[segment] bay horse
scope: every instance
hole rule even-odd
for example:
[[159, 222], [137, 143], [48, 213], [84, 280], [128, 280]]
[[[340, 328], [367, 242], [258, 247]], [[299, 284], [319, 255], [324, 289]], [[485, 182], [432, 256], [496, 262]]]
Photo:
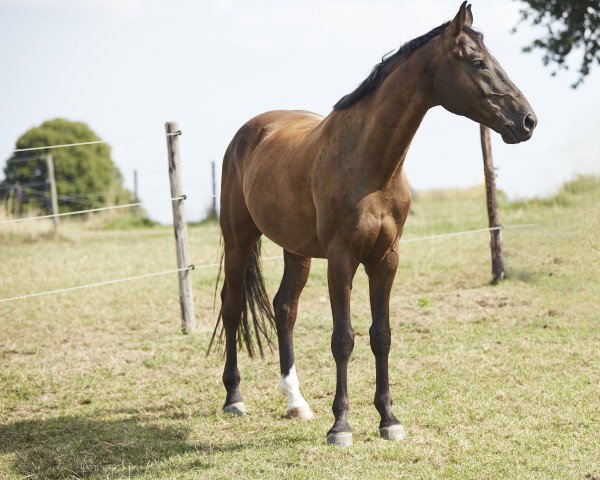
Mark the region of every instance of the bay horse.
[[[470, 6], [464, 1], [454, 19], [409, 42], [375, 66], [369, 76], [353, 92], [340, 99], [327, 117], [304, 111], [270, 111], [254, 117], [238, 130], [227, 149], [223, 160], [220, 222], [224, 243], [224, 276], [221, 311], [209, 348], [215, 339], [222, 340], [221, 321], [225, 339], [225, 362], [223, 382], [227, 392], [223, 412], [242, 415], [247, 411], [240, 390], [236, 345], [245, 346], [252, 357], [255, 340], [262, 356], [265, 344], [270, 346], [269, 331], [274, 326], [278, 338], [281, 376], [279, 386], [288, 399], [287, 418], [311, 419], [312, 411], [301, 394], [294, 360], [293, 335], [299, 297], [307, 281], [312, 258], [327, 258], [327, 278], [333, 321], [331, 348], [336, 366], [336, 390], [333, 402], [334, 423], [327, 435], [327, 443], [343, 446], [352, 444], [352, 433], [348, 422], [347, 367], [354, 343], [350, 312], [350, 298], [354, 274], [362, 262], [368, 276], [371, 310], [370, 345], [375, 358], [376, 382], [374, 404], [380, 415], [379, 436], [391, 440], [402, 440], [406, 433], [393, 413], [388, 377], [388, 357], [391, 339], [389, 316], [390, 293], [398, 264], [399, 241], [411, 202], [410, 191], [403, 166], [411, 141], [427, 111], [438, 104], [452, 113], [465, 116], [500, 133], [506, 144], [529, 140], [538, 119], [526, 99], [484, 45], [482, 35], [471, 28], [473, 18]], [[271, 309], [260, 270], [260, 238], [262, 233], [284, 249], [284, 275]]]

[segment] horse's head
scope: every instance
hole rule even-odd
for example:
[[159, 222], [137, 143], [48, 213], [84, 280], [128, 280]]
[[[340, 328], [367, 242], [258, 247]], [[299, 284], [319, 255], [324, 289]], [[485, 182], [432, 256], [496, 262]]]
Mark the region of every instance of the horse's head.
[[530, 139], [537, 122], [536, 116], [524, 95], [513, 83], [500, 65], [484, 45], [482, 35], [471, 29], [473, 18], [470, 5], [465, 1], [461, 6], [454, 20], [449, 23], [437, 40], [439, 53], [436, 57], [434, 88], [438, 103], [448, 110], [456, 114], [465, 116], [498, 132], [506, 143], [518, 143]]

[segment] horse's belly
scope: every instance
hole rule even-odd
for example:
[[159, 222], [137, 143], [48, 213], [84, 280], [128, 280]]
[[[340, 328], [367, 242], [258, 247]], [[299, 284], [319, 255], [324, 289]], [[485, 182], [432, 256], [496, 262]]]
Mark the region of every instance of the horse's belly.
[[258, 183], [253, 185], [244, 192], [247, 208], [260, 231], [271, 240], [286, 250], [307, 257], [324, 258], [326, 254], [325, 250], [318, 239], [316, 228], [316, 214], [311, 196], [302, 196], [295, 192], [272, 185]]
[[276, 232], [263, 231], [264, 234], [271, 240], [289, 252], [305, 257], [314, 258], [326, 258], [326, 251], [320, 243], [317, 238], [304, 238], [300, 241], [295, 241], [287, 237], [278, 236]]

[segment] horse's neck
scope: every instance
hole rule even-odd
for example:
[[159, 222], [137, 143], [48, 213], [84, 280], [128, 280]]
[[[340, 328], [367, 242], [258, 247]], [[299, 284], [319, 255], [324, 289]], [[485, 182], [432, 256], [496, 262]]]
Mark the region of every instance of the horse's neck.
[[408, 59], [402, 60], [374, 92], [346, 110], [341, 111], [339, 127], [353, 133], [354, 143], [346, 154], [347, 161], [354, 162], [352, 170], [363, 175], [362, 181], [374, 187], [383, 187], [400, 174], [403, 162], [412, 140], [426, 113], [434, 104], [432, 82], [431, 78], [424, 74], [423, 62], [418, 50]]

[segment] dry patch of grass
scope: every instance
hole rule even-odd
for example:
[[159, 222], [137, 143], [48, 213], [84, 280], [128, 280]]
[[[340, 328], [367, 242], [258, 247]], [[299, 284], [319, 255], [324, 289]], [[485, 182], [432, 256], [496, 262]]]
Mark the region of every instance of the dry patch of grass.
[[[356, 278], [352, 300], [356, 345], [349, 370], [351, 417], [355, 447], [336, 450], [325, 445], [325, 433], [332, 423], [331, 404], [335, 387], [334, 363], [329, 350], [331, 327], [324, 260], [315, 260], [301, 303], [295, 341], [301, 386], [317, 417], [310, 424], [284, 420], [285, 401], [277, 389], [278, 355], [252, 362], [241, 354], [242, 391], [251, 414], [241, 419], [220, 414], [224, 391], [221, 383], [222, 361], [219, 355], [204, 356], [214, 321], [212, 308], [216, 269], [197, 270], [193, 276], [200, 333], [190, 338], [180, 335], [177, 283], [173, 276], [0, 305], [0, 478], [179, 478], [586, 478], [600, 477], [600, 316], [598, 312], [600, 243], [599, 182], [585, 179], [567, 186], [560, 200], [501, 205], [504, 224], [541, 222], [540, 228], [504, 232], [509, 278], [498, 286], [491, 286], [487, 234], [403, 245], [392, 302], [393, 347], [390, 362], [395, 410], [410, 434], [403, 443], [387, 443], [377, 437], [378, 415], [372, 404], [374, 389], [374, 363], [368, 342], [369, 312], [366, 276], [361, 269]], [[30, 242], [1, 241], [0, 297], [173, 268], [175, 264], [172, 228], [108, 230], [76, 225], [62, 230], [59, 239]], [[405, 232], [405, 238], [485, 226], [483, 190], [425, 193], [419, 196]], [[214, 263], [218, 257], [218, 229], [214, 223], [189, 229], [194, 263]], [[280, 260], [264, 263], [268, 290], [274, 294], [283, 269]], [[280, 254], [274, 245], [266, 243], [266, 255]]]
[[[54, 228], [51, 220], [41, 220], [32, 222], [28, 221], [0, 224], [0, 243], [5, 244], [11, 242], [16, 243], [36, 241], [40, 239], [48, 239], [54, 237]], [[10, 209], [8, 204], [4, 202], [0, 202], [0, 223], [13, 221], [16, 218], [11, 214]]]

